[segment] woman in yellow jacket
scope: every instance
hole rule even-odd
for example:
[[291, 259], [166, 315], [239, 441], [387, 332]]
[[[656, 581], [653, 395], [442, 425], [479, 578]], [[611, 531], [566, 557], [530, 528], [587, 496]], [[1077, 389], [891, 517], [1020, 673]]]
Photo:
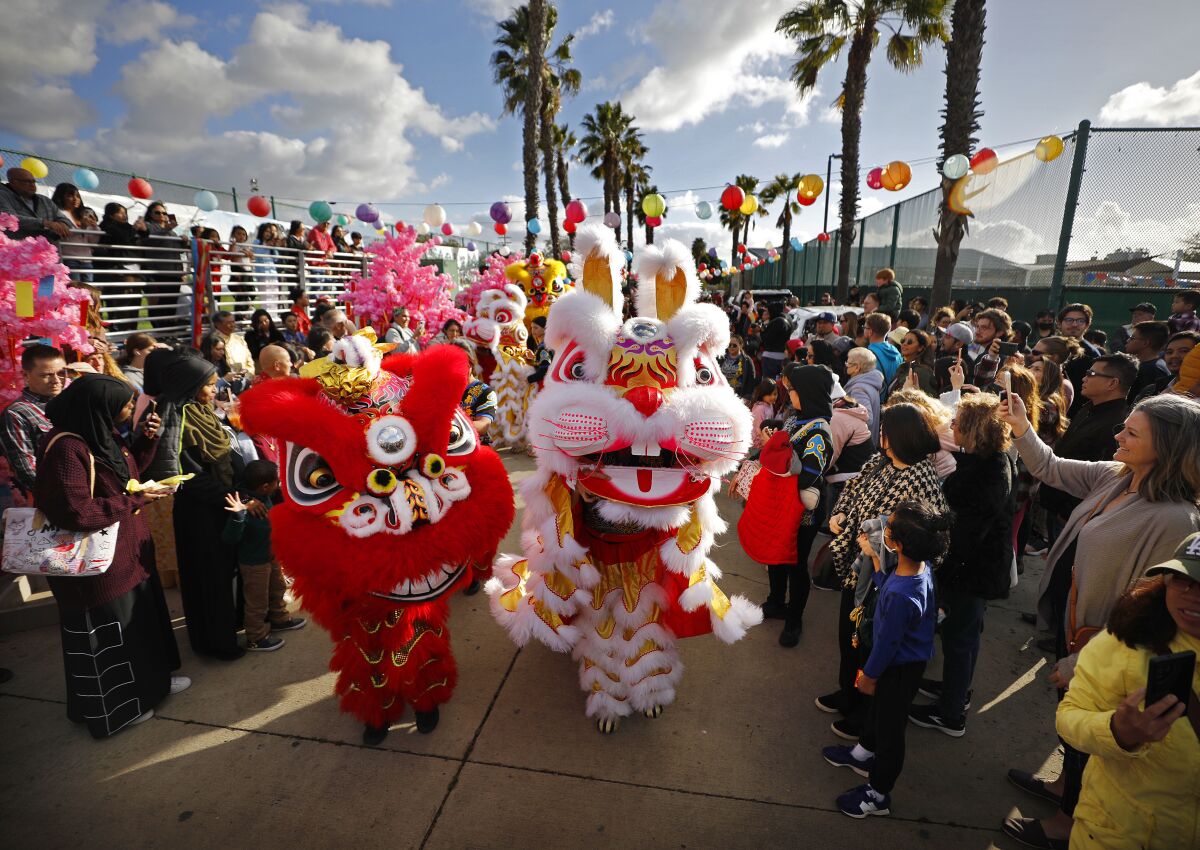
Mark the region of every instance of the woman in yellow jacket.
[[1157, 654], [1190, 650], [1200, 653], [1200, 533], [1190, 535], [1179, 547], [1174, 560], [1148, 568], [1145, 577], [1116, 603], [1107, 628], [1083, 647], [1068, 691], [1057, 711], [1057, 732], [1072, 746], [1090, 755], [1070, 837], [1070, 850], [1112, 850], [1134, 848], [1145, 850], [1180, 850], [1200, 847], [1200, 677], [1193, 673], [1190, 713], [1173, 694], [1142, 708], [1150, 658]]

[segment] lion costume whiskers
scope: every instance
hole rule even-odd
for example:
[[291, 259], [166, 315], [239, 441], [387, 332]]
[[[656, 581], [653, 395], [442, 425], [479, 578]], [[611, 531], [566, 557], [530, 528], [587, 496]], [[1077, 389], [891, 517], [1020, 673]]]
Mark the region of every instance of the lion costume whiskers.
[[606, 734], [635, 709], [653, 717], [673, 701], [682, 670], [675, 639], [711, 632], [724, 642], [736, 641], [763, 618], [759, 608], [741, 596], [728, 598], [716, 585], [722, 573], [707, 557], [715, 536], [726, 529], [713, 502], [722, 475], [732, 470], [747, 450], [750, 430], [750, 414], [722, 378], [715, 356], [728, 345], [728, 321], [717, 306], [695, 303], [700, 289], [690, 254], [678, 241], [645, 248], [639, 260], [638, 316], [622, 323], [620, 285], [623, 256], [609, 228], [582, 226], [576, 238], [575, 291], [560, 298], [548, 318], [547, 345], [557, 352], [543, 388], [528, 411], [529, 438], [537, 453], [537, 472], [524, 482], [523, 559], [501, 557], [487, 586], [493, 613], [519, 646], [532, 638], [578, 659], [581, 688], [588, 694], [586, 712]]

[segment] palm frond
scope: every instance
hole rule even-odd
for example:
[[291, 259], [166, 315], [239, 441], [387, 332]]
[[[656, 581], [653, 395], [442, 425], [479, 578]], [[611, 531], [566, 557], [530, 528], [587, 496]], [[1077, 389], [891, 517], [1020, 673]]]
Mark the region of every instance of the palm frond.
[[904, 73], [911, 72], [921, 65], [923, 56], [921, 43], [916, 37], [902, 33], [897, 33], [887, 40], [886, 56], [891, 66]]

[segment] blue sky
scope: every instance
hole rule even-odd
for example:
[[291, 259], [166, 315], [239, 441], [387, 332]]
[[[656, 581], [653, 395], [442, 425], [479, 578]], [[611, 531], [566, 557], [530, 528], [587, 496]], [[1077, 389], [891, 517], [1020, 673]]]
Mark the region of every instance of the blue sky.
[[[519, 120], [500, 116], [500, 98], [488, 65], [496, 23], [510, 5], [502, 0], [349, 0], [319, 4], [78, 0], [8, 0], [5, 18], [32, 22], [0, 33], [0, 145], [217, 188], [248, 188], [250, 176], [276, 197], [411, 202], [417, 206], [384, 208], [390, 218], [415, 219], [422, 204], [435, 200], [447, 205], [454, 222], [483, 214], [491, 200], [521, 194]], [[843, 69], [832, 67], [813, 96], [803, 101], [785, 79], [791, 48], [771, 30], [788, 3], [775, 0], [560, 2], [560, 32], [577, 31], [576, 64], [584, 75], [584, 91], [566, 105], [562, 118], [573, 125], [600, 100], [620, 99], [645, 128], [655, 183], [672, 192], [723, 183], [742, 171], [766, 178], [779, 172], [824, 171], [825, 156], [840, 147], [839, 119], [830, 109]], [[983, 143], [992, 145], [1072, 129], [1082, 117], [1100, 124], [1200, 124], [1200, 59], [1193, 44], [1200, 20], [1195, 0], [1163, 0], [1138, 7], [1109, 0], [995, 0], [990, 4], [983, 73]], [[945, 54], [934, 47], [919, 71], [903, 76], [885, 67], [881, 50], [871, 68], [864, 120], [862, 160], [866, 166], [936, 155]], [[707, 233], [681, 206], [667, 228], [682, 238]], [[798, 226], [802, 236], [819, 231], [821, 203], [805, 211]], [[596, 195], [599, 188], [577, 167], [570, 178], [576, 195]], [[918, 167], [908, 194], [934, 185], [932, 166]], [[869, 212], [898, 197], [866, 191], [863, 210]], [[682, 206], [717, 192], [668, 196]]]

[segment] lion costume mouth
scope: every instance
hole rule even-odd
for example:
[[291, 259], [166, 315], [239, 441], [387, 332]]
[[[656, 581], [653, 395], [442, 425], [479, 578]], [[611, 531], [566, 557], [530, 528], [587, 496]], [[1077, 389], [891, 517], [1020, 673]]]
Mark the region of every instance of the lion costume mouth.
[[660, 507], [690, 504], [705, 494], [711, 485], [711, 478], [696, 471], [701, 461], [678, 451], [668, 450], [660, 447], [651, 447], [644, 453], [635, 452], [632, 446], [584, 456], [581, 461], [592, 470], [587, 474], [580, 474], [579, 481], [590, 492], [598, 497], [625, 504], [647, 507]]
[[465, 565], [441, 565], [423, 576], [412, 580], [407, 579], [396, 584], [389, 592], [371, 592], [373, 596], [391, 601], [408, 603], [429, 601], [445, 594], [463, 574], [468, 567]]

